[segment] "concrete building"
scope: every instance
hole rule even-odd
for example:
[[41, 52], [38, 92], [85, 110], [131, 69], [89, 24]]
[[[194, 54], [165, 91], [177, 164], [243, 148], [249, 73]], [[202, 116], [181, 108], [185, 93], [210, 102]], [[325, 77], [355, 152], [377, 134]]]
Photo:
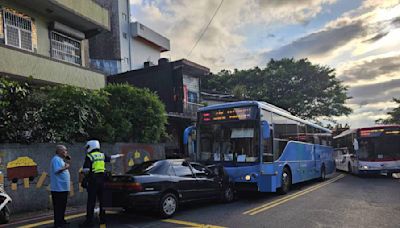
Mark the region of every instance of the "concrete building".
[[55, 84], [68, 84], [93, 89], [105, 87], [105, 75], [89, 68], [89, 48], [87, 39], [103, 31], [107, 31], [110, 27], [108, 10], [91, 0], [78, 1], [70, 0], [1, 0], [0, 5], [0, 76], [8, 76], [14, 79], [20, 79], [24, 80], [30, 77], [34, 83]]
[[128, 83], [137, 87], [143, 88], [147, 88], [157, 93], [160, 99], [165, 105], [168, 116], [167, 132], [172, 138], [165, 143], [165, 149], [167, 157], [188, 156], [184, 154], [183, 139], [183, 133], [185, 128], [191, 125], [196, 121], [198, 108], [203, 106], [200, 102], [200, 84], [201, 78], [209, 74], [210, 70], [206, 67], [200, 65], [185, 59], [171, 62], [163, 58], [158, 61], [158, 65], [154, 66], [148, 66], [141, 69], [131, 71], [107, 77], [108, 83]]
[[111, 31], [99, 35], [90, 39], [90, 54], [92, 67], [100, 70], [109, 75], [116, 74], [132, 70], [143, 68], [145, 61], [148, 66], [156, 63], [160, 57], [160, 53], [170, 50], [170, 41], [166, 38], [142, 24], [130, 21], [130, 14], [129, 0], [94, 0], [99, 4], [108, 9], [110, 13]]

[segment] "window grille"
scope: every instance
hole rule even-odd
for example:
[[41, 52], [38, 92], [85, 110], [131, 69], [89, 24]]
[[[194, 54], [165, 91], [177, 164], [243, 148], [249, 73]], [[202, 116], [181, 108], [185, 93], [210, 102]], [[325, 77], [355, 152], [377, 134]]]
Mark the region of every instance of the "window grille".
[[5, 40], [5, 42], [7, 45], [26, 50], [32, 51], [32, 21], [14, 14], [6, 10], [4, 12]]
[[50, 35], [51, 41], [51, 54], [52, 58], [58, 59], [64, 61], [75, 64], [81, 65], [81, 46], [80, 42], [57, 32], [51, 31]]

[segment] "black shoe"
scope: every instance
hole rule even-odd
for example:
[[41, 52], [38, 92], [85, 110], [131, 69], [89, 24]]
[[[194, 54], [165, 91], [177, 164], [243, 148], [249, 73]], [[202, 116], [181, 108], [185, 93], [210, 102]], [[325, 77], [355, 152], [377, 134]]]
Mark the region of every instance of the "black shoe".
[[86, 221], [84, 222], [80, 224], [79, 223], [79, 227], [93, 227], [94, 225], [94, 223], [92, 222]]
[[67, 222], [65, 219], [63, 222], [63, 225], [69, 226], [70, 224], [70, 222]]

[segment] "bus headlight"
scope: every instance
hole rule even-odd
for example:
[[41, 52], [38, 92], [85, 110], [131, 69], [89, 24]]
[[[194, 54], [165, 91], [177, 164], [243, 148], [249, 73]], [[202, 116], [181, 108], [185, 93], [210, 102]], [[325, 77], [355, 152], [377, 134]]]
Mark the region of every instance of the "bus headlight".
[[246, 181], [250, 181], [251, 179], [251, 175], [246, 175], [245, 178]]

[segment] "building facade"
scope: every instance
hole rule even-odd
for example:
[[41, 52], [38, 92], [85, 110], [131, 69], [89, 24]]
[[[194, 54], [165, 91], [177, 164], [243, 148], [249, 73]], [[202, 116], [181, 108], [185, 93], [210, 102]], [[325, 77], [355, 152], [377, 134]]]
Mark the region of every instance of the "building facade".
[[198, 108], [203, 106], [200, 102], [200, 79], [211, 72], [208, 68], [184, 59], [172, 62], [170, 62], [166, 59], [160, 59], [157, 66], [148, 66], [141, 69], [129, 71], [124, 73], [107, 77], [107, 83], [128, 83], [137, 87], [143, 88], [147, 88], [157, 93], [160, 99], [165, 105], [168, 116], [168, 121], [167, 132], [171, 139], [166, 141], [165, 149], [167, 157], [176, 157], [185, 156], [183, 146], [183, 133], [186, 127], [190, 126], [196, 121]]
[[93, 1], [89, 0], [83, 1], [61, 0], [2, 0], [0, 4], [0, 76], [7, 76], [13, 79], [22, 80], [30, 79], [32, 83], [49, 84], [66, 84], [93, 89], [105, 87], [105, 77], [103, 73], [90, 69], [88, 39], [110, 28], [108, 11]]
[[94, 0], [98, 3], [109, 10], [110, 14], [111, 30], [90, 39], [90, 59], [92, 67], [100, 70], [108, 75], [112, 75], [132, 70], [143, 68], [145, 63], [148, 65], [154, 65], [160, 57], [160, 53], [170, 50], [170, 41], [166, 38], [142, 24], [138, 22], [131, 22], [129, 0]]

